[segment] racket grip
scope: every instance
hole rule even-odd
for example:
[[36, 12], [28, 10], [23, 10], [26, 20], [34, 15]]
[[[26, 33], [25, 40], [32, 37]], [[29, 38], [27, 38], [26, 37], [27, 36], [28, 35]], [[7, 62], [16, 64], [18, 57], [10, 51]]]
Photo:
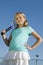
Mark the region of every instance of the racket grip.
[[[13, 26], [11, 26], [6, 29], [4, 30], [7, 32], [13, 28]], [[1, 36], [2, 35], [6, 33], [1, 32]]]
[[13, 28], [13, 26], [11, 26], [6, 29], [4, 30], [7, 32]]

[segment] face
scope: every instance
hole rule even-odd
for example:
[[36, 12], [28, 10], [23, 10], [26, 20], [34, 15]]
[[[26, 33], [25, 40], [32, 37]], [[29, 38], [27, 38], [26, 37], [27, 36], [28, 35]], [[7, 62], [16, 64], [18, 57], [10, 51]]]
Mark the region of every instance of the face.
[[22, 14], [16, 14], [15, 19], [17, 24], [19, 25], [23, 25], [26, 19], [25, 18]]

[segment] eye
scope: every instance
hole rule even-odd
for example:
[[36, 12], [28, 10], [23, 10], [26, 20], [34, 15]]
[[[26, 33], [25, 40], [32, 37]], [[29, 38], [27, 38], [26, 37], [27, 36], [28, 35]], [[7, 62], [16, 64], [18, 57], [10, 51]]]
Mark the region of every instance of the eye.
[[18, 20], [18, 18], [15, 19]]

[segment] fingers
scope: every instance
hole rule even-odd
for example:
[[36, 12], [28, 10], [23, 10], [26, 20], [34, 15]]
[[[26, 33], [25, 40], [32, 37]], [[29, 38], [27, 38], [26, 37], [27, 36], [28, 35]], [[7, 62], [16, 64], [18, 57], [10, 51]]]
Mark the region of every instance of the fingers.
[[6, 34], [6, 32], [7, 31], [3, 30], [1, 31], [1, 35]]
[[6, 33], [6, 31], [4, 30], [1, 31], [4, 33]]

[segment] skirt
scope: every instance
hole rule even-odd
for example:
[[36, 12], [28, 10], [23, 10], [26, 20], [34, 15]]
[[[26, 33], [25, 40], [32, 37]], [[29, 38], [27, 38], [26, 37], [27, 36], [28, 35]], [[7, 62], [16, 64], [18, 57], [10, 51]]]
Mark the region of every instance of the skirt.
[[8, 51], [8, 52], [4, 58], [2, 65], [29, 65], [29, 63], [30, 57], [28, 52], [15, 51]]

